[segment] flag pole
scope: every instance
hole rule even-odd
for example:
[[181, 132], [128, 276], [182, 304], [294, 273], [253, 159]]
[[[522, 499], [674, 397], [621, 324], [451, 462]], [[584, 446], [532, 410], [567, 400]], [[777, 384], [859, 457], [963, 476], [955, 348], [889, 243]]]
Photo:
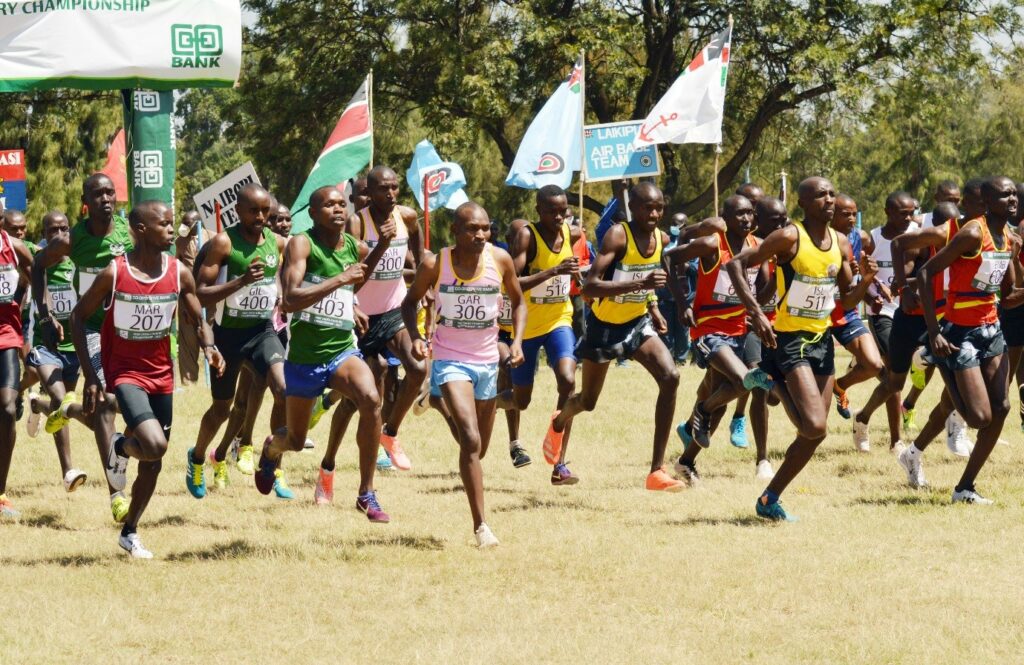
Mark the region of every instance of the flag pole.
[[424, 220], [424, 231], [425, 237], [424, 239], [425, 249], [430, 250], [430, 211], [428, 187], [428, 176], [424, 174], [423, 181], [423, 198]]
[[580, 228], [584, 230], [584, 186], [586, 174], [585, 120], [585, 49], [581, 49], [580, 53], [581, 65], [581, 92], [580, 96], [581, 114], [581, 163], [579, 185], [579, 208], [577, 212], [580, 222]]
[[781, 187], [780, 198], [783, 203], [786, 203], [788, 190], [787, 183], [787, 179], [788, 173], [784, 170], [779, 173], [781, 180]]
[[713, 191], [714, 205], [713, 216], [717, 216], [719, 213], [719, 186], [718, 182], [719, 170], [719, 158], [722, 153], [721, 144], [717, 144], [715, 147], [714, 170]]
[[374, 156], [374, 140], [373, 107], [373, 91], [373, 72], [372, 67], [366, 79], [367, 87], [367, 102], [369, 115], [370, 143], [370, 152], [369, 167], [371, 170], [374, 166], [373, 158]]

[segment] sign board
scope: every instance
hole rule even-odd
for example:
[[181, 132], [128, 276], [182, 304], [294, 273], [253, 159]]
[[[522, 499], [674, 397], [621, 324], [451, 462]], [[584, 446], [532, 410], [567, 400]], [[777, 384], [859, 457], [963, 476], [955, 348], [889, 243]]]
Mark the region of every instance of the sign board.
[[638, 120], [597, 125], [589, 125], [584, 128], [585, 154], [584, 165], [586, 181], [591, 182], [659, 175], [661, 171], [656, 146], [634, 147], [633, 142], [642, 122]]
[[0, 150], [0, 201], [2, 209], [13, 209], [25, 212], [27, 207], [27, 198], [25, 156], [24, 150]]
[[128, 128], [126, 164], [128, 185], [132, 204], [150, 200], [161, 200], [174, 209], [174, 187], [176, 168], [175, 128], [172, 118], [174, 104], [173, 91], [125, 90], [122, 94], [125, 123]]
[[205, 228], [213, 232], [218, 232], [216, 216], [218, 202], [220, 205], [222, 231], [237, 224], [239, 220], [235, 210], [238, 192], [246, 185], [252, 183], [261, 184], [252, 163], [248, 162], [194, 196], [196, 208], [200, 215]]
[[0, 92], [20, 92], [60, 87], [98, 90], [136, 88], [163, 90], [193, 87], [231, 87], [238, 78], [241, 61], [241, 12], [239, 0], [23, 0], [0, 3]]

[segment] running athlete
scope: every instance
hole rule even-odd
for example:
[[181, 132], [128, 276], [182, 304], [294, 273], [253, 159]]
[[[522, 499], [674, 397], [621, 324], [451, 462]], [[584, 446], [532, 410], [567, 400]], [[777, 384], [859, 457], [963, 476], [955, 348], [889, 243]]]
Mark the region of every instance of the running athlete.
[[[1012, 309], [1024, 303], [1024, 289], [1018, 287], [1017, 264], [1020, 242], [1011, 232], [1009, 223], [1018, 208], [1016, 185], [1008, 178], [999, 175], [982, 184], [982, 197], [987, 210], [983, 217], [965, 221], [945, 246], [921, 267], [917, 284], [928, 330], [930, 355], [940, 371], [952, 401], [969, 426], [978, 429], [978, 437], [963, 473], [952, 494], [952, 503], [993, 504], [975, 490], [975, 481], [997, 441], [1009, 409], [1009, 364], [997, 313], [997, 302], [1001, 293], [1004, 308]], [[949, 269], [949, 283], [944, 320], [940, 326], [930, 291], [933, 279]]]
[[[555, 376], [558, 395], [555, 408], [556, 415], [575, 390], [576, 358], [574, 354], [576, 340], [572, 327], [573, 306], [570, 297], [571, 281], [580, 279], [579, 262], [571, 247], [583, 233], [578, 227], [572, 227], [566, 222], [568, 206], [566, 192], [558, 185], [547, 185], [537, 190], [536, 201], [537, 223], [529, 223], [517, 232], [510, 247], [528, 312], [523, 339], [524, 362], [511, 370], [512, 389], [504, 391], [498, 398], [499, 407], [524, 411], [531, 402], [539, 352], [543, 348]], [[580, 479], [564, 464], [572, 423], [568, 420], [561, 437], [545, 437], [543, 444], [544, 461], [553, 466], [550, 482], [554, 485], [574, 485]]]
[[[400, 361], [405, 370], [405, 380], [380, 435], [380, 441], [397, 469], [410, 470], [411, 463], [398, 439], [399, 428], [417, 396], [426, 375], [424, 362], [413, 357], [410, 334], [403, 326], [401, 305], [407, 289], [403, 274], [407, 251], [411, 249], [415, 263], [419, 265], [423, 255], [423, 237], [414, 210], [397, 204], [399, 184], [395, 172], [386, 166], [377, 166], [369, 172], [366, 179], [370, 203], [350, 219], [346, 231], [357, 239], [364, 241], [371, 250], [381, 248], [382, 254], [359, 293], [359, 308], [369, 316], [368, 330], [359, 337], [359, 348], [364, 357], [381, 356], [387, 350]], [[386, 362], [373, 365], [377, 377], [384, 371]]]
[[[197, 325], [204, 354], [215, 372], [223, 371], [224, 361], [214, 345], [212, 332], [203, 319], [192, 274], [168, 253], [175, 240], [174, 211], [161, 201], [147, 201], [134, 206], [128, 218], [136, 244], [133, 249], [113, 259], [108, 267], [97, 273], [71, 313], [71, 331], [85, 377], [83, 409], [87, 415], [95, 410], [104, 393], [112, 390], [131, 436], [115, 435], [106, 468], [109, 484], [124, 489], [129, 458], [138, 459], [138, 475], [132, 487], [131, 502], [118, 543], [132, 558], [150, 559], [154, 555], [145, 548], [137, 532], [140, 519], [154, 493], [164, 454], [167, 450], [172, 424], [174, 383], [173, 361], [170, 354], [170, 334], [180, 300], [192, 325]], [[103, 379], [91, 364], [92, 351], [87, 321], [96, 311], [109, 310], [102, 323], [101, 338]]]
[[[5, 209], [2, 214], [3, 228], [12, 238], [22, 241], [29, 249], [33, 257], [38, 249], [37, 245], [27, 239], [27, 220], [23, 212], [15, 209]], [[30, 309], [31, 302], [27, 288], [22, 307], [22, 320], [24, 344], [21, 354], [22, 358], [26, 356], [31, 347], [30, 323], [32, 319]], [[20, 420], [22, 415], [24, 406], [21, 396], [19, 395], [17, 406], [17, 419]], [[29, 383], [34, 383], [38, 378], [31, 375], [35, 372], [26, 370], [27, 375], [24, 379], [29, 379]], [[22, 389], [28, 386], [23, 378]]]
[[664, 213], [664, 198], [660, 189], [652, 183], [642, 182], [630, 188], [629, 203], [632, 221], [617, 223], [603, 235], [600, 250], [588, 274], [583, 291], [584, 295], [595, 299], [586, 322], [584, 338], [577, 345], [577, 356], [583, 360], [582, 388], [567, 400], [564, 407], [552, 420], [547, 436], [558, 449], [566, 427], [577, 413], [595, 410], [611, 360], [634, 358], [649, 372], [659, 386], [656, 402], [652, 462], [645, 484], [646, 489], [657, 491], [680, 491], [686, 487], [685, 483], [673, 477], [663, 469], [665, 452], [673, 419], [679, 376], [671, 354], [659, 336], [668, 328], [658, 309], [653, 290], [666, 286], [668, 273], [662, 268], [662, 249], [669, 238], [657, 227]]
[[[65, 331], [58, 318], [51, 311], [45, 295], [47, 270], [68, 258], [75, 264], [74, 291], [79, 301], [99, 274], [109, 266], [112, 260], [134, 248], [128, 221], [114, 213], [116, 194], [113, 182], [105, 174], [99, 173], [87, 178], [83, 184], [82, 201], [88, 212], [88, 217], [75, 224], [69, 235], [56, 237], [37, 253], [32, 268], [32, 292], [43, 343], [51, 352], [58, 353], [60, 342], [74, 331]], [[110, 455], [110, 443], [114, 435], [114, 418], [117, 407], [114, 398], [103, 392], [99, 402], [87, 413], [103, 465], [107, 465]], [[107, 312], [101, 308], [96, 308], [83, 322], [92, 371], [102, 382], [104, 377], [101, 357], [100, 332]], [[108, 480], [111, 512], [115, 522], [123, 522], [128, 514], [129, 504], [120, 487], [115, 487]]]
[[[786, 452], [784, 461], [756, 503], [756, 515], [772, 521], [791, 521], [795, 519], [784, 510], [779, 500], [781, 494], [809, 461], [818, 445], [825, 439], [834, 378], [834, 355], [832, 338], [829, 334], [830, 316], [836, 304], [834, 295], [837, 283], [841, 294], [840, 304], [847, 309], [862, 300], [877, 271], [873, 260], [864, 256], [860, 268], [863, 281], [851, 289], [853, 279], [849, 261], [849, 242], [830, 228], [835, 209], [835, 189], [826, 178], [810, 177], [801, 182], [798, 188], [798, 202], [804, 213], [804, 220], [773, 232], [758, 246], [744, 249], [725, 266], [754, 326], [764, 345], [761, 367], [775, 379], [774, 393], [780, 398], [797, 431], [796, 439]], [[746, 268], [775, 259], [779, 299], [774, 327], [769, 322], [745, 279]]]
[[480, 549], [500, 544], [484, 520], [484, 493], [481, 461], [486, 454], [494, 424], [499, 356], [497, 322], [503, 297], [511, 302], [514, 334], [509, 349], [508, 363], [514, 368], [523, 364], [522, 338], [527, 325], [527, 314], [512, 258], [504, 251], [490, 243], [490, 221], [485, 210], [476, 203], [466, 202], [455, 211], [452, 231], [455, 244], [426, 259], [419, 267], [416, 277], [403, 302], [403, 317], [413, 339], [413, 352], [418, 359], [425, 360], [428, 354], [427, 342], [420, 336], [416, 323], [418, 305], [430, 289], [434, 292], [437, 326], [432, 343], [431, 388], [433, 396], [442, 398], [455, 423], [460, 450], [459, 463], [460, 473], [470, 506], [475, 536]]
[[[310, 230], [292, 237], [287, 246], [281, 273], [283, 311], [292, 314], [290, 329], [291, 336], [286, 363], [286, 427], [276, 431], [265, 442], [255, 479], [258, 491], [267, 495], [273, 487], [276, 472], [285, 451], [299, 451], [303, 449], [315, 401], [328, 389], [335, 390], [355, 404], [360, 416], [356, 439], [359, 450], [360, 480], [356, 506], [372, 522], [389, 522], [389, 517], [379, 505], [373, 485], [381, 429], [380, 400], [374, 375], [362, 358], [353, 333], [356, 323], [354, 290], [363, 284], [388, 245], [379, 242], [371, 254], [367, 246], [346, 232], [346, 203], [343, 193], [333, 186], [316, 189], [310, 197], [309, 213], [314, 225]], [[320, 468], [318, 483], [328, 494], [328, 503], [333, 497], [334, 471]]]
[[6, 486], [16, 439], [16, 401], [18, 397], [20, 384], [20, 356], [24, 342], [22, 320], [22, 298], [28, 284], [28, 279], [33, 260], [31, 252], [22, 241], [12, 237], [6, 231], [0, 230], [0, 519], [17, 519], [20, 515], [6, 495]]
[[[225, 356], [225, 370], [218, 378], [211, 377], [212, 403], [201, 419], [195, 446], [187, 451], [185, 480], [187, 489], [194, 498], [201, 499], [207, 494], [204, 467], [206, 451], [219, 429], [229, 417], [242, 365], [249, 362], [255, 378], [264, 381], [274, 397], [275, 403], [283, 403], [285, 383], [283, 366], [285, 351], [272, 325], [271, 319], [278, 299], [277, 271], [284, 241], [267, 226], [272, 197], [258, 184], [248, 184], [239, 191], [235, 210], [239, 220], [237, 224], [213, 237], [198, 272], [197, 284], [200, 301], [205, 307], [217, 306], [213, 331], [216, 344]], [[246, 406], [244, 429], [258, 414], [259, 404], [250, 397]], [[226, 452], [219, 448], [215, 453], [215, 473], [226, 472]], [[271, 415], [271, 431], [284, 425], [279, 406]], [[240, 449], [239, 456], [252, 453]], [[291, 498], [289, 490], [281, 498]]]
[[[507, 296], [502, 288], [502, 308], [498, 320], [499, 329], [497, 342], [499, 357], [497, 385], [499, 396], [512, 388], [511, 368], [509, 362], [513, 337], [514, 321], [511, 297]], [[531, 464], [532, 460], [519, 440], [520, 426], [520, 414], [517, 408], [504, 408], [509, 441], [509, 452], [514, 468], [521, 468]], [[529, 225], [528, 220], [517, 219], [512, 221], [507, 232], [506, 243], [511, 248], [519, 231]]]

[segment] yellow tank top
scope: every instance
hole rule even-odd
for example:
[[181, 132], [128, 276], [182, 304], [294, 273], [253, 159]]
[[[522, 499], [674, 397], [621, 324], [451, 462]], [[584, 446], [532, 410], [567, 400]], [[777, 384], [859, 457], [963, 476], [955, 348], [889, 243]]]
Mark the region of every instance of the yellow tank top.
[[842, 259], [837, 234], [829, 227], [830, 248], [826, 250], [819, 249], [809, 236], [802, 222], [794, 222], [798, 235], [798, 247], [796, 255], [788, 264], [779, 263], [776, 270], [777, 282], [777, 291], [780, 295], [774, 329], [780, 332], [795, 332], [824, 333], [831, 325], [831, 313], [835, 306], [837, 277]]
[[[638, 249], [629, 224], [621, 221], [626, 234], [626, 250], [621, 260], [613, 266], [611, 282], [627, 282], [644, 280], [649, 273], [661, 267], [662, 247], [662, 234], [660, 230], [654, 230], [655, 244], [654, 252], [648, 257], [644, 257]], [[594, 315], [601, 321], [612, 324], [626, 323], [647, 313], [648, 303], [654, 290], [639, 288], [629, 292], [608, 298], [598, 298], [592, 308]]]
[[[559, 327], [572, 325], [572, 316], [573, 310], [569, 295], [572, 275], [557, 275], [524, 293], [527, 306], [527, 322], [523, 339], [529, 339], [546, 334]], [[535, 224], [531, 223], [528, 227], [533, 235], [536, 246], [535, 258], [527, 266], [527, 274], [534, 274], [557, 266], [564, 260], [573, 256], [569, 226], [563, 223], [562, 228], [562, 245], [559, 252], [553, 252], [542, 238]]]

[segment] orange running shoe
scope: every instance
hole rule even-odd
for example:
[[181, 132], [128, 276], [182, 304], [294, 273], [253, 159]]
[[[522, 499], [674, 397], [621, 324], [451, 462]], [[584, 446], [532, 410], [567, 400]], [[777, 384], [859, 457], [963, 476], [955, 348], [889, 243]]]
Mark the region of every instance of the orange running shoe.
[[390, 456], [393, 465], [400, 470], [406, 471], [411, 469], [411, 461], [405, 453], [397, 437], [390, 436], [382, 432], [380, 439], [380, 445], [384, 447], [387, 452]]
[[543, 454], [547, 463], [553, 465], [558, 462], [561, 454], [564, 434], [564, 432], [555, 432], [553, 425], [554, 421], [561, 412], [557, 409], [553, 414], [546, 434], [543, 441]]
[[321, 467], [319, 472], [314, 494], [314, 503], [317, 505], [329, 505], [333, 500], [333, 487], [334, 471], [326, 471]]
[[652, 491], [679, 492], [686, 488], [687, 484], [682, 481], [675, 479], [662, 468], [648, 474], [646, 479], [645, 488]]

